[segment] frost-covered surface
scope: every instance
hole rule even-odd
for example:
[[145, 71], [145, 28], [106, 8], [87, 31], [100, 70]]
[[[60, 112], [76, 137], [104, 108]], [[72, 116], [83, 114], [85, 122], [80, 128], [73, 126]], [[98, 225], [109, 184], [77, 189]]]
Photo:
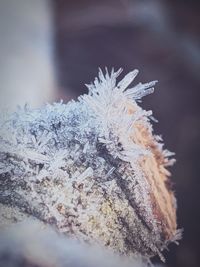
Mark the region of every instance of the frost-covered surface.
[[127, 89], [137, 74], [137, 70], [129, 73], [119, 83], [115, 82], [122, 70], [104, 74], [99, 70], [99, 77], [95, 79], [94, 84], [88, 85], [89, 93], [79, 97], [78, 102], [72, 101], [67, 104], [59, 103], [49, 104], [39, 109], [30, 109], [27, 105], [10, 115], [2, 114], [0, 136], [0, 171], [1, 175], [0, 186], [0, 201], [3, 205], [10, 206], [47, 223], [53, 224], [61, 231], [80, 240], [107, 246], [121, 254], [132, 255], [141, 255], [147, 257], [160, 253], [169, 241], [175, 239], [176, 229], [175, 204], [173, 194], [165, 187], [165, 179], [169, 173], [164, 167], [173, 163], [168, 157], [170, 153], [162, 149], [159, 136], [152, 136], [152, 128], [149, 120], [153, 112], [142, 110], [135, 101], [152, 92], [156, 81], [145, 84], [140, 84]]

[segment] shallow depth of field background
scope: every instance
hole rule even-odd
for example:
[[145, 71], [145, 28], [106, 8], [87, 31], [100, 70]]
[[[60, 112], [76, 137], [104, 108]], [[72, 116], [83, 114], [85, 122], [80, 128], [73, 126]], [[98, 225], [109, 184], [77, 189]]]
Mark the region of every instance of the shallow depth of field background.
[[28, 101], [32, 106], [39, 106], [47, 102], [57, 101], [61, 98], [67, 101], [87, 91], [84, 84], [92, 81], [97, 74], [98, 67], [118, 68], [122, 67], [125, 73], [138, 67], [140, 73], [134, 82], [145, 82], [157, 79], [159, 82], [153, 95], [148, 96], [143, 99], [142, 106], [146, 109], [152, 109], [159, 122], [153, 126], [157, 134], [162, 133], [166, 146], [170, 150], [176, 152], [177, 164], [171, 169], [174, 188], [178, 201], [178, 222], [179, 228], [184, 228], [183, 239], [178, 246], [172, 244], [166, 254], [166, 267], [200, 267], [200, 130], [200, 1], [190, 0], [81, 0], [0, 0], [0, 107], [14, 109], [17, 104], [21, 105]]

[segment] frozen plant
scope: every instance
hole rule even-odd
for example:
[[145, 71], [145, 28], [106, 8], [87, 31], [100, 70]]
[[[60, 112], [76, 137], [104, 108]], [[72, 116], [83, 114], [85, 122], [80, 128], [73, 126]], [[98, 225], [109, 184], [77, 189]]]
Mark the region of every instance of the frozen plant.
[[0, 195], [2, 226], [17, 221], [23, 221], [30, 217], [55, 226], [60, 232], [64, 232], [68, 236], [88, 243], [108, 247], [120, 254], [131, 256], [141, 256], [147, 259], [157, 254], [163, 259], [161, 252], [170, 242], [178, 239], [180, 234], [176, 229], [176, 202], [173, 192], [169, 187], [169, 171], [165, 168], [174, 162], [169, 151], [163, 149], [161, 137], [153, 135], [151, 122], [152, 112], [143, 110], [137, 103], [144, 96], [153, 92], [156, 81], [144, 84], [140, 83], [133, 87], [129, 87], [138, 73], [137, 69], [131, 72], [118, 82], [116, 81], [122, 70], [108, 72], [106, 68], [105, 74], [99, 69], [99, 75], [92, 84], [86, 86], [89, 90], [88, 94], [80, 96], [77, 101], [72, 101], [66, 104], [60, 103], [48, 104], [40, 109], [31, 109], [27, 106], [9, 115], [3, 114], [0, 125]]

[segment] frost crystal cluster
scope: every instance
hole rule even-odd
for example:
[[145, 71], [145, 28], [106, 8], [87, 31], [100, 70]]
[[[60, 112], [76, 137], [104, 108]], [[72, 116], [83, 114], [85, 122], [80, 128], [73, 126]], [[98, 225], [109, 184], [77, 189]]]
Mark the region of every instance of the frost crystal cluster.
[[115, 73], [113, 69], [109, 75], [107, 69], [105, 75], [100, 71], [93, 84], [87, 85], [89, 91], [87, 95], [81, 95], [77, 101], [72, 101], [67, 104], [59, 103], [49, 104], [39, 109], [31, 109], [27, 106], [9, 115], [2, 115], [0, 135], [0, 196], [2, 224], [10, 222], [23, 221], [28, 217], [32, 217], [56, 227], [67, 235], [90, 244], [97, 244], [109, 247], [120, 254], [129, 255], [141, 255], [148, 258], [156, 254], [161, 255], [161, 251], [167, 246], [169, 242], [177, 239], [176, 220], [176, 205], [173, 193], [169, 187], [167, 166], [174, 162], [167, 157], [172, 156], [168, 151], [164, 150], [161, 138], [152, 134], [152, 127], [150, 121], [152, 112], [143, 110], [136, 102], [144, 96], [152, 92], [156, 81], [144, 84], [140, 83], [133, 87], [128, 88], [139, 71], [134, 70], [117, 83], [117, 77], [121, 74], [121, 69]]

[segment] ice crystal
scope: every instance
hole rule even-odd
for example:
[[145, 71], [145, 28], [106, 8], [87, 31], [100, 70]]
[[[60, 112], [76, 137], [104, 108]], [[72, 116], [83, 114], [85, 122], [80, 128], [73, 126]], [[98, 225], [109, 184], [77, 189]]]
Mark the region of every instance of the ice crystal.
[[169, 173], [164, 167], [173, 163], [167, 158], [172, 155], [162, 149], [161, 139], [157, 136], [153, 136], [150, 120], [153, 112], [144, 110], [136, 103], [144, 96], [153, 92], [156, 81], [144, 84], [140, 83], [132, 88], [128, 88], [138, 73], [137, 69], [132, 71], [117, 83], [117, 79], [122, 70], [108, 72], [106, 68], [105, 76], [101, 69], [93, 84], [87, 85], [89, 93], [79, 97], [78, 101], [72, 101], [67, 104], [59, 103], [50, 104], [38, 109], [31, 109], [27, 106], [1, 119], [0, 129], [0, 176], [0, 201], [3, 205], [12, 206], [29, 215], [56, 226], [60, 231], [90, 243], [96, 243], [110, 247], [120, 253], [130, 255], [135, 254], [147, 257], [160, 253], [173, 238], [176, 234], [175, 209], [175, 202], [172, 192], [168, 192], [165, 185]]

